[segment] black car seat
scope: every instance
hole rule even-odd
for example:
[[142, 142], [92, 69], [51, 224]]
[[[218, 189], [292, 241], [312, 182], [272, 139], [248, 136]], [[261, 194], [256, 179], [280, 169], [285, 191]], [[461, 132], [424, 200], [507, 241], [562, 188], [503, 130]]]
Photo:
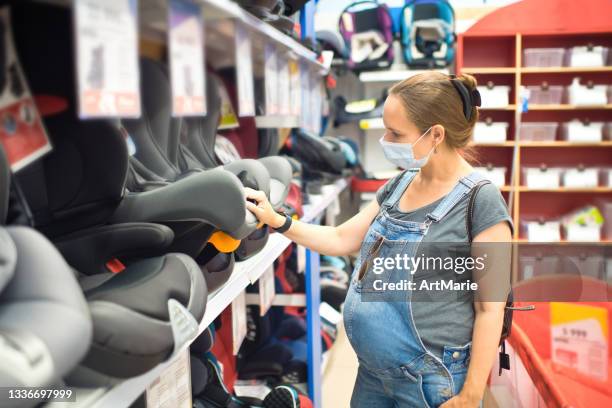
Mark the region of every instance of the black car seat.
[[[180, 152], [181, 156], [181, 166], [185, 169], [189, 169], [199, 165], [205, 168], [214, 168], [222, 164], [215, 155], [215, 144], [221, 112], [221, 100], [219, 88], [224, 85], [217, 75], [207, 71], [206, 79], [207, 85], [206, 89], [207, 99], [207, 113], [206, 117], [190, 118], [185, 118], [183, 127]], [[267, 169], [270, 176], [270, 202], [274, 208], [280, 208], [283, 204], [288, 192], [293, 173], [290, 163], [285, 158], [277, 156], [270, 156], [257, 159]]]
[[[234, 242], [246, 237], [256, 230], [258, 222], [246, 208], [244, 191], [241, 182], [235, 175], [221, 169], [198, 173], [149, 191], [133, 192], [125, 190], [128, 166], [128, 153], [124, 136], [113, 122], [108, 120], [79, 120], [76, 115], [73, 57], [71, 44], [72, 32], [70, 9], [29, 2], [13, 6], [13, 16], [17, 47], [26, 76], [34, 93], [38, 95], [49, 95], [62, 99], [67, 107], [64, 111], [45, 118], [44, 122], [54, 146], [54, 152], [42, 161], [31, 166], [19, 174], [20, 183], [29, 201], [37, 227], [50, 236], [56, 237], [93, 226], [131, 222], [156, 222], [172, 227], [174, 239], [163, 251], [177, 251], [199, 258], [209, 241], [219, 236], [220, 250], [229, 253], [235, 249]], [[216, 282], [226, 279], [233, 266], [233, 255], [215, 264], [220, 269], [211, 271], [222, 275], [210, 278]]]

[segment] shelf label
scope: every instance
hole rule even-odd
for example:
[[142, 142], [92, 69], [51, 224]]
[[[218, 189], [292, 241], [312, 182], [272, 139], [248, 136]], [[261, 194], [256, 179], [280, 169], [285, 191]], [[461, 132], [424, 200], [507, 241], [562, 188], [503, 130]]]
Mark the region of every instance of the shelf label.
[[221, 85], [219, 88], [219, 94], [221, 102], [220, 113], [220, 122], [218, 128], [219, 130], [236, 128], [239, 127], [239, 121], [237, 116], [234, 110], [232, 103], [225, 85], [221, 81]]
[[263, 316], [266, 314], [272, 305], [276, 294], [275, 289], [275, 281], [274, 266], [270, 265], [259, 279], [259, 283], [260, 315]]
[[236, 52], [235, 56], [236, 68], [236, 82], [238, 86], [238, 108], [240, 117], [255, 116], [255, 103], [253, 77], [252, 54], [252, 43], [249, 30], [241, 23], [237, 21], [235, 23], [235, 48]]
[[51, 146], [22, 70], [15, 51], [11, 26], [10, 11], [8, 7], [2, 7], [0, 11], [0, 20], [5, 28], [5, 35], [1, 36], [5, 44], [1, 45], [5, 51], [3, 71], [6, 79], [4, 89], [0, 89], [0, 113], [2, 120], [0, 128], [0, 142], [3, 146], [12, 170], [16, 172], [39, 158], [51, 150]]
[[198, 323], [190, 312], [180, 303], [174, 299], [168, 299], [168, 308], [171, 326], [174, 342], [174, 353], [178, 351], [186, 344], [196, 337], [198, 333]]
[[552, 343], [551, 350], [553, 363], [573, 369], [584, 375], [592, 377], [602, 381], [608, 381], [608, 327], [609, 323], [608, 312], [606, 308], [586, 305], [552, 302], [550, 306], [551, 318], [551, 339]]
[[237, 355], [241, 345], [247, 333], [247, 323], [246, 304], [245, 293], [243, 290], [232, 302], [231, 306], [232, 314], [232, 333], [233, 351], [233, 355]]
[[291, 114], [294, 116], [299, 116], [301, 112], [302, 101], [301, 96], [300, 71], [300, 67], [298, 63], [293, 59], [289, 59], [288, 66], [289, 70], [290, 82], [290, 94]]
[[310, 88], [311, 94], [310, 100], [311, 104], [310, 113], [310, 130], [314, 133], [318, 135], [321, 130], [322, 102], [322, 96], [321, 92], [322, 88], [321, 77], [315, 72], [311, 70], [310, 73], [311, 78], [310, 83], [311, 87]]
[[301, 112], [300, 123], [300, 127], [304, 129], [309, 129], [310, 119], [310, 112], [311, 106], [310, 99], [311, 95], [310, 88], [310, 71], [308, 65], [305, 61], [300, 61], [300, 73], [301, 95], [302, 101], [301, 105], [302, 107]]
[[147, 387], [146, 392], [146, 408], [163, 408], [167, 407], [188, 408], [192, 407], [190, 367], [190, 359], [188, 350], [184, 350], [162, 373], [154, 382]]
[[205, 115], [206, 111], [205, 83], [204, 74], [205, 67], [204, 36], [204, 25], [201, 8], [190, 0], [171, 0], [169, 4], [168, 23], [168, 36], [170, 67], [172, 91], [172, 110], [174, 116], [188, 116]]
[[137, 0], [75, 0], [74, 5], [78, 93], [79, 101], [79, 114], [81, 118], [94, 117], [139, 117], [141, 112], [138, 54]]
[[283, 115], [287, 115], [291, 114], [291, 91], [290, 76], [289, 59], [284, 49], [277, 55], [278, 83], [279, 113]]
[[265, 68], [265, 95], [266, 115], [275, 115], [279, 113], [279, 89], [278, 66], [278, 55], [276, 45], [273, 43], [266, 43], [264, 48]]

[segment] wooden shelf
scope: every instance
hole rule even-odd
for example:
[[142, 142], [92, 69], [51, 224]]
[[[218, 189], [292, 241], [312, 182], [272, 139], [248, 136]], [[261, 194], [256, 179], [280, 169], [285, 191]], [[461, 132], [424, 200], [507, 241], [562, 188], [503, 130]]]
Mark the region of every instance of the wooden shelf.
[[514, 67], [463, 67], [460, 72], [471, 74], [513, 74], [518, 70]]
[[515, 191], [524, 192], [538, 192], [561, 193], [612, 193], [612, 187], [603, 187], [581, 188], [566, 187], [550, 188], [531, 188], [524, 186], [519, 186]]
[[475, 142], [470, 144], [470, 146], [479, 147], [512, 147], [516, 144], [515, 143], [514, 141], [507, 141], [503, 142], [493, 142], [489, 143], [485, 142]]
[[546, 111], [569, 110], [612, 110], [612, 104], [600, 105], [586, 105], [582, 106], [580, 105], [558, 104], [531, 104], [527, 107], [529, 111]]
[[612, 66], [606, 66], [604, 67], [524, 67], [520, 68], [520, 72], [528, 74], [535, 73], [599, 73], [612, 72]]
[[523, 244], [540, 245], [612, 245], [612, 240], [608, 239], [604, 239], [599, 241], [567, 241], [567, 240], [543, 242], [544, 241], [530, 241], [525, 238], [519, 238], [512, 241]]
[[590, 142], [580, 142], [558, 141], [535, 141], [531, 142], [527, 141], [519, 142], [519, 146], [524, 147], [612, 147], [612, 141]]
[[479, 110], [486, 111], [486, 110], [491, 111], [512, 111], [516, 110], [516, 105], [512, 104], [504, 107], [480, 107]]

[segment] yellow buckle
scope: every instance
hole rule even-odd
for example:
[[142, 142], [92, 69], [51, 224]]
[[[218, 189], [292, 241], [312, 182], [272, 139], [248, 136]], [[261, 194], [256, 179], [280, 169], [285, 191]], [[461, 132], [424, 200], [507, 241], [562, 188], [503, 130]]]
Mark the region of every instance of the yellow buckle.
[[235, 251], [239, 246], [241, 241], [236, 239], [225, 233], [221, 231], [215, 231], [212, 235], [208, 241], [219, 251], [223, 253], [230, 253]]

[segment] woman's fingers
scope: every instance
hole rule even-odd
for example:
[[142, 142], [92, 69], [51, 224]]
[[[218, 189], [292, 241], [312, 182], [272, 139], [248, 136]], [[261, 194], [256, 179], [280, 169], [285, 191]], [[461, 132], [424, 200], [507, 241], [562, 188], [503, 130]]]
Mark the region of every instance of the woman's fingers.
[[252, 199], [257, 201], [258, 202], [266, 200], [266, 196], [264, 192], [259, 190], [255, 190], [251, 188], [245, 187], [244, 191], [247, 199]]

